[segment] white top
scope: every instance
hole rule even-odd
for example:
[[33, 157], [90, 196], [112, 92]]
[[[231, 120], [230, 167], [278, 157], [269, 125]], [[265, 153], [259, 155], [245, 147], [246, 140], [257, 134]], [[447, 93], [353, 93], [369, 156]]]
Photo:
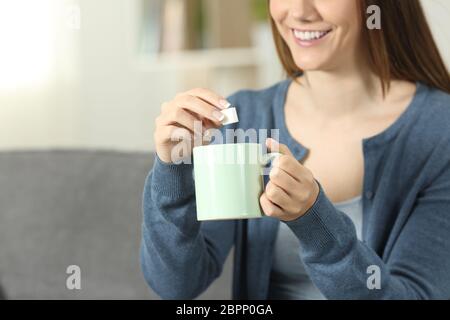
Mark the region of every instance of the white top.
[[[290, 300], [294, 299], [301, 300], [316, 300], [325, 298], [311, 280], [306, 272], [305, 267], [300, 257], [300, 244], [298, 239], [289, 227], [285, 223], [280, 222], [275, 245], [270, 283], [269, 294], [269, 299], [283, 299]], [[361, 240], [362, 228], [362, 215], [363, 211], [362, 204], [362, 196], [357, 197], [343, 202], [335, 203], [336, 209], [347, 214], [354, 224], [356, 229], [358, 239]]]

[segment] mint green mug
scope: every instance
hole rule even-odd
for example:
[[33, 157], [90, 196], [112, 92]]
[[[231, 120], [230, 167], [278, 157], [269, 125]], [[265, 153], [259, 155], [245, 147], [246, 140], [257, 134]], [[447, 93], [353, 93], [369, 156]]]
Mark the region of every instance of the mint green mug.
[[254, 143], [239, 143], [237, 144], [221, 144], [195, 147], [193, 151], [194, 161], [194, 174], [197, 217], [197, 221], [259, 218], [264, 216], [259, 203], [259, 199], [264, 187], [263, 175], [267, 174], [265, 167], [280, 154], [276, 153], [262, 154], [262, 145]]

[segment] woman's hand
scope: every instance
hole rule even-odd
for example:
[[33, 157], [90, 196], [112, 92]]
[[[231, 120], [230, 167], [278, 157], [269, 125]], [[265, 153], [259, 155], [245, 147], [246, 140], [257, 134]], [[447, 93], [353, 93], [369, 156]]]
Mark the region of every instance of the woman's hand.
[[319, 187], [310, 170], [303, 166], [292, 154], [287, 146], [269, 138], [266, 141], [267, 148], [272, 151], [277, 150], [283, 155], [274, 160], [269, 176], [270, 180], [267, 184], [264, 192], [260, 198], [260, 203], [265, 215], [277, 218], [284, 221], [292, 221], [302, 216], [310, 209], [317, 199], [319, 192]]
[[[194, 141], [198, 141], [202, 144], [209, 139], [204, 136], [206, 130], [213, 128], [217, 128], [221, 126], [221, 121], [224, 116], [220, 111], [231, 105], [221, 96], [209, 90], [198, 88], [179, 94], [172, 100], [162, 104], [160, 115], [156, 118], [155, 123], [156, 128], [154, 134], [155, 145], [157, 154], [160, 159], [167, 163], [172, 163], [177, 161], [181, 158], [186, 158], [190, 156], [194, 145]], [[173, 154], [172, 150], [175, 145], [180, 143], [184, 144], [178, 149], [188, 152], [182, 155]], [[196, 132], [199, 126], [195, 126], [195, 122], [200, 123], [201, 120], [201, 132]]]

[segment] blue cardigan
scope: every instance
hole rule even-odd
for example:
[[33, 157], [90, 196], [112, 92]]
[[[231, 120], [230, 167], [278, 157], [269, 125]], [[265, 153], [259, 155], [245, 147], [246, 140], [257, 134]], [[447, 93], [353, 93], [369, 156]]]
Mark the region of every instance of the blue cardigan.
[[[321, 187], [318, 198], [312, 207], [304, 216], [287, 224], [299, 239], [302, 249], [299, 253], [312, 280], [327, 299], [450, 299], [450, 95], [418, 83], [414, 99], [398, 120], [384, 131], [362, 141], [364, 158], [363, 213], [363, 241], [358, 241], [352, 220], [334, 207]], [[202, 293], [221, 273], [224, 262], [234, 245], [233, 299], [267, 299], [272, 256], [279, 220], [269, 217], [247, 220], [197, 222], [192, 164], [168, 165], [156, 157], [154, 166], [146, 181], [143, 196], [143, 211], [141, 265], [146, 281], [157, 294], [166, 299], [192, 299]], [[240, 91], [229, 98], [230, 102], [237, 107], [240, 121], [233, 128], [279, 128], [280, 141], [288, 146], [298, 160], [302, 161], [308, 150], [294, 139], [287, 130], [284, 118], [285, 99], [291, 80], [286, 80], [262, 91]], [[373, 277], [379, 274], [380, 287], [368, 286], [368, 282], [374, 284]]]

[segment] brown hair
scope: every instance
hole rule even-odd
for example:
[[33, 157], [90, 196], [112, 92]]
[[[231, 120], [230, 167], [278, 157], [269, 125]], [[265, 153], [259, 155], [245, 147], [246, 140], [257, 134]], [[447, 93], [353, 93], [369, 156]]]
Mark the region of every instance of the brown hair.
[[[360, 0], [361, 21], [367, 21], [366, 8], [371, 5], [377, 5], [381, 10], [382, 15], [381, 24], [381, 29], [368, 30], [362, 23], [362, 39], [364, 39], [368, 54], [368, 60], [373, 72], [379, 77], [384, 91], [389, 90], [391, 80], [404, 80], [414, 82], [420, 82], [443, 91], [450, 93], [450, 76], [433, 37], [422, 7], [419, 0]], [[275, 23], [270, 16], [273, 36], [276, 48], [283, 67], [288, 76], [295, 79], [301, 71], [295, 64], [289, 48], [279, 33]]]

